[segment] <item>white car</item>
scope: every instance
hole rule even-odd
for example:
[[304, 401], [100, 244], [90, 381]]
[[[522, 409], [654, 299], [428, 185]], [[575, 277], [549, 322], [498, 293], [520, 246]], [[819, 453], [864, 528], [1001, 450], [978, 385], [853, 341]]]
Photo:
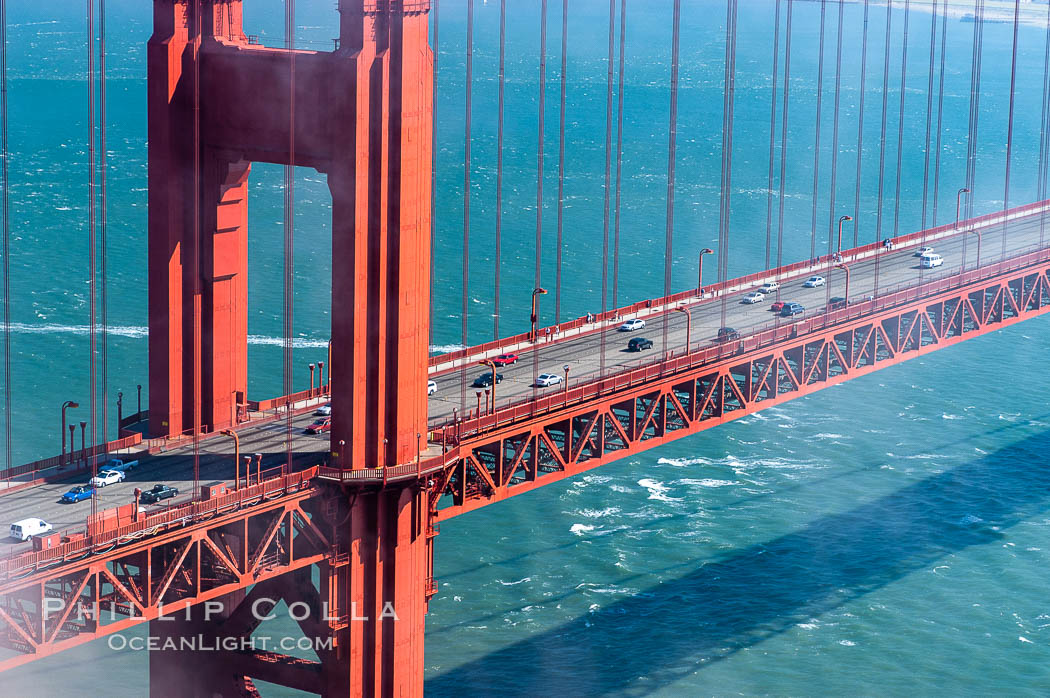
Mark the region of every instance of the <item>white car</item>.
[[758, 290], [759, 293], [766, 294], [775, 292], [780, 289], [780, 284], [777, 282], [767, 282], [762, 285]]
[[922, 246], [915, 252], [913, 256], [918, 257], [922, 257], [928, 255], [933, 254], [933, 248], [928, 246]]
[[433, 380], [428, 380], [427, 389], [427, 396], [432, 395], [436, 393], [438, 389], [436, 382]]
[[34, 536], [51, 532], [53, 529], [53, 525], [39, 518], [27, 518], [11, 524], [9, 534], [10, 538], [21, 541], [31, 540]]
[[316, 410], [314, 414], [318, 416], [331, 416], [331, 404], [326, 404], [321, 406]]
[[637, 318], [625, 321], [618, 329], [620, 331], [632, 331], [641, 329], [645, 327], [645, 321]]
[[537, 387], [549, 387], [563, 382], [563, 377], [556, 374], [545, 373], [538, 375], [536, 383]]
[[741, 302], [745, 304], [755, 304], [766, 300], [765, 294], [758, 292], [752, 292], [743, 297]]
[[925, 269], [930, 269], [941, 266], [944, 261], [941, 255], [932, 253], [921, 256], [920, 261], [920, 266]]
[[821, 276], [812, 276], [803, 283], [803, 287], [810, 288], [821, 287], [825, 286], [826, 282], [825, 278]]
[[123, 472], [106, 470], [99, 472], [97, 476], [92, 478], [89, 484], [96, 487], [104, 487], [110, 484], [113, 484], [121, 482], [125, 479], [125, 475]]

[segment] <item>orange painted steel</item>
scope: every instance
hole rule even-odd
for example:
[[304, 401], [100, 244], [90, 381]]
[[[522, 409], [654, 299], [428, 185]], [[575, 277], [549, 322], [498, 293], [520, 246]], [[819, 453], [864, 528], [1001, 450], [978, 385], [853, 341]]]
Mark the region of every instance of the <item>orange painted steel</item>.
[[[432, 56], [428, 43], [428, 3], [348, 1], [340, 2], [340, 42], [335, 52], [295, 51], [295, 99], [289, 98], [290, 51], [254, 43], [242, 32], [242, 0], [202, 0], [201, 36], [194, 35], [193, 3], [188, 0], [154, 0], [154, 30], [147, 51], [149, 116], [149, 224], [150, 428], [153, 436], [177, 435], [199, 422], [207, 432], [229, 427], [247, 386], [247, 183], [252, 161], [311, 167], [325, 174], [332, 197], [332, 360], [339, 366], [344, 388], [334, 394], [332, 440], [347, 442], [346, 463], [401, 464], [415, 459], [415, 434], [425, 431], [430, 277]], [[193, 369], [195, 357], [201, 362], [201, 415], [193, 415]], [[193, 123], [199, 118], [201, 172], [194, 173]], [[193, 221], [195, 177], [200, 176], [200, 228]], [[194, 303], [192, 273], [200, 267], [202, 297]], [[188, 339], [196, 322], [203, 328], [200, 346]], [[199, 90], [201, 110], [195, 115], [192, 96]], [[200, 261], [189, 258], [197, 242], [202, 251]], [[288, 143], [295, 140], [294, 164]]]

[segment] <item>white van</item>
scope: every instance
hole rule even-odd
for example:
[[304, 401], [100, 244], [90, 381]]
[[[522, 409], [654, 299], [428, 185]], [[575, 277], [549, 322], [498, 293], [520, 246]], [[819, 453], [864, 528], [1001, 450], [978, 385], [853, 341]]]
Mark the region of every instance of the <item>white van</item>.
[[20, 541], [26, 541], [36, 536], [48, 533], [53, 530], [53, 525], [39, 518], [28, 518], [11, 524], [10, 529], [10, 537]]
[[920, 266], [926, 269], [930, 269], [941, 266], [943, 263], [943, 259], [941, 255], [934, 253], [928, 253], [930, 254], [925, 254], [920, 257]]

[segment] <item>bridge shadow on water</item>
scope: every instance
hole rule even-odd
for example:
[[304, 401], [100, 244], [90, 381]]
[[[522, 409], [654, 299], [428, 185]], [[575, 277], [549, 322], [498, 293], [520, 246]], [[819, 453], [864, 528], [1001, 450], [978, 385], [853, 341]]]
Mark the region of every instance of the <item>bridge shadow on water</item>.
[[[1001, 538], [1001, 531], [1050, 509], [1050, 431], [1025, 438], [977, 460], [930, 477], [841, 514], [829, 514], [790, 534], [717, 557], [691, 572], [493, 652], [425, 681], [428, 696], [475, 694], [527, 695], [565, 685], [570, 678], [573, 694], [596, 695], [649, 692], [697, 671], [706, 664], [724, 658], [911, 574], [948, 555]], [[645, 675], [644, 688], [632, 684]]]

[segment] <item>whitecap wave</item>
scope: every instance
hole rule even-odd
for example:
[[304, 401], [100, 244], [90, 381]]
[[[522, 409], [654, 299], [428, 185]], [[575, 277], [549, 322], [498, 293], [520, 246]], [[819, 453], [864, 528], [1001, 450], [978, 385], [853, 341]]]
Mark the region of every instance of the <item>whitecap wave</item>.
[[579, 536], [581, 536], [588, 532], [595, 530], [595, 525], [590, 525], [579, 523], [575, 523], [570, 528], [570, 532]]
[[647, 478], [638, 481], [638, 484], [649, 491], [649, 499], [668, 502], [680, 501], [680, 499], [667, 496], [666, 492], [670, 489], [662, 483]]

